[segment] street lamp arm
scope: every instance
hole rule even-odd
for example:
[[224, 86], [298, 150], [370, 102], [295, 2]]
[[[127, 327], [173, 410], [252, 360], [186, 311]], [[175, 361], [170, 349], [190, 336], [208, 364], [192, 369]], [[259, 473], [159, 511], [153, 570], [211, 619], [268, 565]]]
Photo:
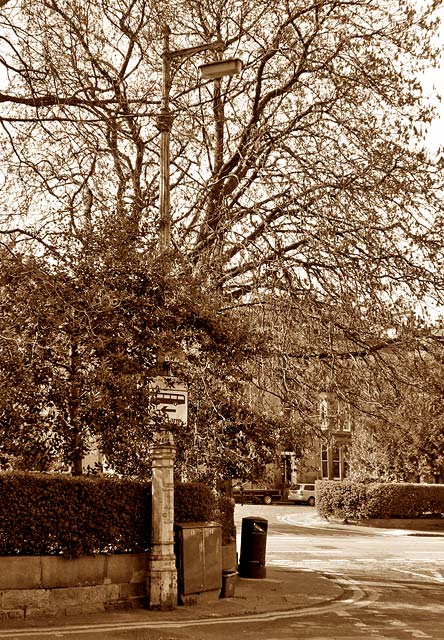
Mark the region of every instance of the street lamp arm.
[[171, 59], [190, 56], [201, 52], [209, 50], [214, 51], [223, 51], [225, 48], [225, 43], [219, 40], [211, 43], [208, 43], [187, 48], [174, 50], [169, 52], [168, 54]]
[[[170, 189], [170, 136], [172, 125], [172, 119], [169, 102], [169, 97], [171, 86], [171, 60], [179, 58], [185, 58], [204, 51], [224, 51], [225, 43], [219, 40], [191, 47], [171, 51], [169, 45], [171, 30], [168, 25], [164, 23], [163, 32], [162, 73], [162, 91], [161, 108], [157, 118], [157, 127], [160, 133], [160, 165], [159, 188], [159, 243], [161, 252], [169, 250], [171, 241]], [[237, 59], [219, 60], [200, 67], [202, 78], [213, 80], [239, 73], [242, 68], [242, 61]]]
[[224, 51], [226, 47], [224, 41], [220, 40], [214, 41], [209, 43], [205, 43], [191, 47], [173, 50], [169, 50], [169, 39], [171, 32], [170, 27], [166, 24], [163, 25], [163, 38], [164, 46], [162, 55], [170, 60], [176, 58], [180, 58], [194, 55], [194, 54], [209, 50], [214, 51]]

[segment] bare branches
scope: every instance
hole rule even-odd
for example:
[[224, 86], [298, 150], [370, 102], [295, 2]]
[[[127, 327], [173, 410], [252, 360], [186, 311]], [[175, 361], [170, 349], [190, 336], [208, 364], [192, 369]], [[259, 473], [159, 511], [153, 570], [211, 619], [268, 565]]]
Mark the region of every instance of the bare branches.
[[[274, 352], [331, 367], [383, 353], [390, 330], [400, 337], [400, 318], [419, 303], [444, 299], [441, 197], [442, 176], [417, 139], [413, 145], [413, 123], [431, 118], [414, 78], [424, 59], [435, 56], [429, 40], [434, 29], [432, 2], [415, 8], [360, 0], [262, 3], [257, 0], [200, 1], [169, 2], [174, 17], [171, 46], [180, 49], [222, 38], [227, 49], [180, 60], [172, 77], [171, 191], [173, 244], [191, 271], [204, 273], [209, 287], [227, 297], [224, 306], [239, 310], [269, 299], [279, 313], [284, 300], [292, 307], [277, 322], [276, 334], [283, 343]], [[85, 247], [112, 221], [139, 238], [156, 238], [159, 155], [155, 113], [161, 93], [161, 29], [166, 13], [149, 0], [87, 0], [79, 4], [61, 0], [39, 0], [21, 5], [21, 13], [13, 15], [3, 2], [2, 18], [5, 23], [4, 60], [12, 85], [0, 91], [1, 146], [6, 169], [0, 203], [5, 234], [22, 239], [27, 226], [32, 247], [41, 230], [42, 247], [48, 252], [52, 241], [62, 256], [80, 244]], [[245, 65], [241, 75], [202, 85], [196, 69], [206, 56], [241, 56]], [[302, 333], [292, 342], [286, 339], [290, 331]], [[56, 244], [64, 236], [63, 252]]]
[[[46, 95], [31, 97], [21, 96], [0, 92], [0, 103], [9, 103], [19, 105], [34, 107], [34, 108], [55, 106], [60, 107], [66, 106], [81, 107], [89, 107], [87, 108], [98, 107], [102, 108], [121, 104], [119, 97], [112, 97], [108, 99], [86, 99], [73, 96]], [[146, 99], [134, 99], [129, 102], [135, 105], [147, 104]], [[154, 100], [149, 104], [158, 104], [159, 100]], [[38, 120], [37, 116], [34, 120]]]

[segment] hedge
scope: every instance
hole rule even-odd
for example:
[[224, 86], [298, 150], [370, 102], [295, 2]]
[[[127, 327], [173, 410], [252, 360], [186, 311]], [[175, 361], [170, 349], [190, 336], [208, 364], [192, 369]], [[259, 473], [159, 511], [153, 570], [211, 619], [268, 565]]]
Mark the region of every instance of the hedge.
[[228, 496], [222, 496], [218, 499], [215, 519], [222, 525], [222, 544], [226, 545], [235, 541], [236, 539], [236, 530], [234, 520], [234, 512], [235, 504], [234, 499]]
[[332, 516], [346, 520], [360, 520], [390, 518], [417, 518], [440, 517], [444, 514], [444, 485], [434, 485], [407, 483], [356, 483], [349, 481], [324, 481], [316, 481], [316, 501], [317, 509], [320, 515], [327, 518]]
[[213, 492], [207, 485], [195, 481], [190, 483], [178, 483], [175, 485], [174, 518], [175, 522], [198, 522], [211, 521], [215, 519], [216, 501], [216, 497]]
[[179, 484], [175, 485], [175, 522], [195, 522], [216, 521], [222, 525], [222, 544], [227, 544], [235, 540], [236, 534], [234, 522], [234, 500], [226, 496], [221, 496], [217, 497], [213, 491], [206, 485], [196, 482], [195, 483]]
[[61, 475], [11, 472], [0, 474], [0, 555], [63, 555], [73, 557], [103, 552], [139, 552], [150, 548], [151, 491], [148, 483], [104, 477], [74, 477]]
[[[107, 476], [72, 477], [63, 475], [14, 472], [0, 473], [0, 555], [61, 555], [73, 557], [98, 553], [132, 553], [148, 551], [150, 547], [151, 523], [151, 482], [115, 478]], [[175, 491], [175, 522], [216, 520], [216, 497], [207, 486], [198, 483], [176, 484]]]

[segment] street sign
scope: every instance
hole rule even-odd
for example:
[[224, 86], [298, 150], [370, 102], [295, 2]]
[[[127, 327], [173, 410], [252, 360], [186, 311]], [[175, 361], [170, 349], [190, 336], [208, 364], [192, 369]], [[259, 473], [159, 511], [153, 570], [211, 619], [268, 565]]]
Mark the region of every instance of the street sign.
[[188, 401], [188, 392], [186, 386], [170, 377], [157, 376], [152, 381], [150, 385], [150, 402], [157, 410], [161, 412], [169, 422], [180, 422], [187, 425]]

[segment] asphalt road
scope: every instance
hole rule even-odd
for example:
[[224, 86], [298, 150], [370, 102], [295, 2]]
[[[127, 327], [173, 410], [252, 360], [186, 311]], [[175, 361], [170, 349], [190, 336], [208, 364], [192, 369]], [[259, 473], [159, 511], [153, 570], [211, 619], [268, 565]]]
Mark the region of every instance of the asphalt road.
[[398, 532], [370, 529], [337, 527], [317, 524], [316, 509], [303, 505], [275, 505], [271, 506], [253, 505], [236, 506], [236, 523], [239, 539], [242, 517], [259, 516], [268, 520], [267, 554], [267, 564], [296, 569], [310, 569], [337, 576], [359, 579], [374, 578], [389, 580], [412, 580], [444, 585], [444, 536], [428, 535], [406, 535], [405, 531]]
[[[336, 640], [385, 639], [408, 640], [420, 638], [442, 640], [444, 636], [444, 537], [432, 536], [414, 536], [391, 532], [338, 528], [320, 525], [315, 516], [315, 510], [307, 506], [279, 505], [265, 506], [245, 505], [236, 507], [236, 521], [240, 535], [242, 517], [257, 516], [268, 519], [267, 554], [267, 565], [298, 571], [320, 571], [343, 586], [348, 596], [321, 606], [302, 609], [287, 617], [278, 616], [241, 622], [235, 620], [186, 626], [178, 623], [163, 629], [119, 628], [104, 631], [92, 626], [68, 633], [66, 628], [55, 629], [37, 639], [104, 640], [223, 640], [234, 638], [249, 640]], [[0, 638], [28, 640], [37, 638], [36, 634], [4, 635], [0, 632]]]

